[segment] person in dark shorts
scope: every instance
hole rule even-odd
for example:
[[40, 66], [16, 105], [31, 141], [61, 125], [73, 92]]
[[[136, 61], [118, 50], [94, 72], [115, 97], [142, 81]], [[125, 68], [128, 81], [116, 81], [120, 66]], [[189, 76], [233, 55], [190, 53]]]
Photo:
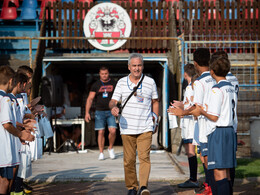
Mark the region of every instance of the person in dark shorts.
[[202, 115], [208, 118], [208, 127], [206, 133], [208, 140], [208, 170], [214, 170], [214, 174], [215, 180], [217, 185], [216, 194], [233, 194], [231, 178], [230, 177], [230, 169], [237, 166], [236, 159], [236, 139], [234, 129], [237, 124], [236, 114], [237, 98], [235, 87], [225, 78], [230, 70], [230, 61], [225, 57], [221, 57], [216, 58], [212, 58], [210, 62], [210, 72], [211, 76], [215, 79], [217, 83], [212, 88], [210, 93], [210, 97], [208, 103], [208, 108], [206, 112], [203, 108], [196, 104], [196, 109], [192, 111], [193, 116], [197, 116]]
[[115, 118], [111, 113], [109, 107], [109, 102], [111, 99], [114, 89], [116, 82], [109, 77], [109, 71], [107, 67], [103, 66], [101, 66], [99, 72], [100, 80], [96, 81], [92, 86], [90, 90], [89, 95], [86, 102], [86, 108], [85, 119], [88, 124], [91, 119], [91, 117], [89, 112], [93, 101], [96, 97], [96, 101], [95, 124], [95, 128], [98, 132], [98, 144], [100, 152], [98, 160], [104, 160], [104, 152], [105, 136], [104, 138], [106, 124], [107, 125], [108, 125], [109, 134], [108, 139], [109, 139], [109, 143], [108, 152], [111, 159], [115, 159], [115, 155], [113, 147], [116, 137], [116, 131], [117, 125], [115, 119]]

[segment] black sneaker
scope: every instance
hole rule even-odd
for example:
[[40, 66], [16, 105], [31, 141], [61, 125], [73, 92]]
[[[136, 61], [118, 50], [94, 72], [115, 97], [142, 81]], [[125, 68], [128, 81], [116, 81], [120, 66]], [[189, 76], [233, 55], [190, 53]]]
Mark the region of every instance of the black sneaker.
[[146, 186], [142, 186], [139, 191], [138, 195], [150, 195], [150, 191], [148, 190]]
[[22, 186], [24, 190], [25, 189], [32, 191], [33, 188], [27, 184], [23, 182]]
[[188, 180], [183, 183], [176, 185], [180, 188], [199, 188], [199, 184], [198, 181], [194, 182], [189, 179], [190, 180]]
[[137, 192], [136, 188], [135, 188], [128, 190], [128, 194], [126, 195], [136, 195], [137, 193]]

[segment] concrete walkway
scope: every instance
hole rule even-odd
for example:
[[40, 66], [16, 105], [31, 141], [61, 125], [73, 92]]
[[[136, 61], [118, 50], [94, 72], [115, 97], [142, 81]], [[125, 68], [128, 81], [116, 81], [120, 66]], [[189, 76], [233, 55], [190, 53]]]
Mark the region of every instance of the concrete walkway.
[[[33, 163], [33, 175], [27, 179], [34, 187], [33, 195], [71, 195], [75, 194], [102, 195], [118, 195], [127, 194], [127, 190], [124, 183], [123, 156], [122, 147], [115, 147], [116, 159], [114, 160], [109, 159], [107, 149], [105, 153], [106, 160], [102, 161], [97, 160], [99, 154], [99, 150], [90, 150], [86, 153], [80, 153], [78, 154], [74, 152], [62, 153], [51, 153], [51, 156], [47, 153], [43, 154], [43, 158]], [[182, 151], [180, 156], [175, 155], [162, 150], [163, 151], [151, 151], [151, 158], [152, 166], [148, 186], [149, 189], [153, 195], [190, 195], [194, 194], [194, 189], [182, 189], [177, 187], [177, 184], [189, 178], [189, 171], [187, 158]], [[234, 195], [250, 194], [248, 195], [260, 194], [260, 190], [259, 181], [250, 181], [246, 179], [240, 180], [236, 179], [234, 189]], [[204, 181], [203, 176], [198, 174], [198, 178], [201, 183]], [[137, 159], [137, 172], [139, 164]], [[40, 182], [48, 182], [46, 183], [38, 183]]]
[[[107, 150], [104, 153], [106, 158], [102, 161], [98, 161], [99, 150], [87, 150], [87, 153], [80, 153], [78, 154], [74, 152], [62, 153], [51, 153], [51, 156], [47, 153], [44, 154], [42, 159], [33, 162], [33, 175], [27, 181], [45, 182], [68, 181], [124, 181], [123, 158], [123, 154], [122, 147], [115, 147], [116, 159], [112, 160], [109, 158]], [[151, 151], [151, 158], [152, 166], [149, 181], [162, 181], [183, 180], [187, 178], [187, 174], [183, 174], [173, 162], [171, 157], [166, 151], [161, 150], [157, 151]], [[138, 169], [139, 163], [137, 159], [137, 171]]]

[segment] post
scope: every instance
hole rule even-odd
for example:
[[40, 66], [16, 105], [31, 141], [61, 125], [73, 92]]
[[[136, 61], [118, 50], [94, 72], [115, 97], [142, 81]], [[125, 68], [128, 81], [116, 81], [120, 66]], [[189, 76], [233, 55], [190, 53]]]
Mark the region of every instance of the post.
[[258, 69], [257, 54], [257, 43], [255, 43], [254, 52], [255, 56], [254, 61], [255, 59], [254, 72], [254, 83], [256, 86], [255, 87], [255, 91], [257, 91], [258, 77]]
[[32, 63], [32, 39], [29, 39], [29, 60], [30, 68], [32, 68], [33, 70]]

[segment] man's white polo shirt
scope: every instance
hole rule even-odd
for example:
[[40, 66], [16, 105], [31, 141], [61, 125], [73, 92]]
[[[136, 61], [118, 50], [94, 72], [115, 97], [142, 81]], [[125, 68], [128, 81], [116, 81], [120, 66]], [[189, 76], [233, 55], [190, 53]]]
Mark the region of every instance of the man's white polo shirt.
[[[119, 123], [120, 125], [120, 130], [121, 134], [139, 134], [150, 131], [153, 131], [152, 108], [151, 110], [152, 99], [158, 99], [157, 87], [155, 82], [151, 77], [145, 76], [141, 84], [137, 90], [137, 94], [132, 96], [127, 103], [122, 112]], [[115, 88], [112, 98], [117, 101], [122, 101], [123, 106], [126, 100], [133, 90], [133, 88], [138, 85], [131, 82], [128, 76], [121, 78], [118, 82]]]

